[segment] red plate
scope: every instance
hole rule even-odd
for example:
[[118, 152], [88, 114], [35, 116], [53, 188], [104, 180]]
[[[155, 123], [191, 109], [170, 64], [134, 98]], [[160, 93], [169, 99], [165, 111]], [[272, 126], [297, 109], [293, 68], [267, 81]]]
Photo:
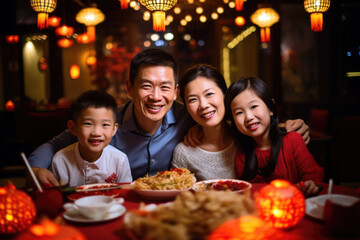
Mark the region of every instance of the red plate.
[[[68, 199], [73, 201], [78, 199], [82, 197], [88, 196], [99, 195], [104, 195], [114, 197], [118, 196], [121, 192], [121, 189], [115, 189], [101, 190], [103, 188], [107, 188], [117, 186], [119, 185], [115, 184], [103, 183], [105, 184], [92, 184], [84, 185], [76, 187], [77, 190], [82, 190], [75, 193], [71, 194], [67, 196]], [[85, 191], [88, 189], [90, 191]], [[99, 189], [99, 190], [95, 190], [95, 189]]]

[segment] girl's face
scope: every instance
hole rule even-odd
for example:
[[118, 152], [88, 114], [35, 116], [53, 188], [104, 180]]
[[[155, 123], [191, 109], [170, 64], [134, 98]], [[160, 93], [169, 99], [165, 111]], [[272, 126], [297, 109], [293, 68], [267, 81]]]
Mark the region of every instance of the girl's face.
[[251, 89], [246, 89], [235, 97], [231, 103], [231, 109], [233, 118], [237, 128], [242, 134], [249, 136], [254, 138], [257, 143], [262, 142], [262, 140], [268, 139], [269, 135], [270, 118], [273, 114], [266, 105], [261, 98], [259, 98]]
[[194, 80], [187, 84], [184, 90], [184, 100], [186, 104], [187, 109], [189, 113], [196, 122], [200, 125], [204, 127], [213, 127], [221, 124], [225, 114], [224, 95], [221, 90], [214, 81], [208, 78], [200, 76]]

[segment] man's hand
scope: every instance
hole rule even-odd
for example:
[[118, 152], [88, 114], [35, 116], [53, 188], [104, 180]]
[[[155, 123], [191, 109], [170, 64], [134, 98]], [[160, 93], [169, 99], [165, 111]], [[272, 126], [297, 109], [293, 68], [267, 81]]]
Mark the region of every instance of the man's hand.
[[[40, 183], [40, 184], [45, 185], [51, 184], [53, 186], [59, 186], [59, 182], [57, 180], [54, 176], [52, 172], [47, 169], [44, 168], [32, 167], [32, 169], [35, 175]], [[30, 182], [33, 182], [31, 178], [27, 180]]]
[[305, 144], [308, 144], [310, 141], [310, 134], [308, 125], [306, 125], [302, 119], [298, 119], [294, 120], [287, 120], [285, 124], [285, 128], [287, 132], [295, 131], [300, 134], [301, 134], [304, 140]]
[[200, 125], [196, 125], [192, 127], [188, 130], [188, 131], [184, 139], [183, 143], [187, 146], [196, 147], [201, 144], [201, 138], [203, 137], [203, 133], [202, 129]]

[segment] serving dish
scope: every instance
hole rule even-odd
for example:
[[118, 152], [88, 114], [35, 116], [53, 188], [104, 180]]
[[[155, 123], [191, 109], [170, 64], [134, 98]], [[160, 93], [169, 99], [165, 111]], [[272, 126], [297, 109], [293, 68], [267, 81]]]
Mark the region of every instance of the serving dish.
[[252, 187], [251, 183], [250, 183], [246, 181], [234, 179], [212, 179], [210, 180], [205, 180], [197, 182], [193, 185], [192, 189], [195, 191], [204, 191], [211, 190], [222, 191], [229, 190], [235, 192], [243, 192], [247, 189], [249, 189]]
[[143, 198], [147, 200], [160, 201], [171, 200], [175, 198], [177, 194], [178, 194], [182, 192], [191, 190], [191, 188], [186, 188], [188, 189], [176, 190], [159, 190], [141, 189], [132, 189]]
[[67, 196], [68, 199], [74, 201], [78, 199], [86, 196], [101, 195], [116, 197], [121, 193], [121, 185], [116, 184], [112, 183], [97, 183], [95, 184], [90, 184], [74, 187], [75, 191], [76, 192], [68, 195]]

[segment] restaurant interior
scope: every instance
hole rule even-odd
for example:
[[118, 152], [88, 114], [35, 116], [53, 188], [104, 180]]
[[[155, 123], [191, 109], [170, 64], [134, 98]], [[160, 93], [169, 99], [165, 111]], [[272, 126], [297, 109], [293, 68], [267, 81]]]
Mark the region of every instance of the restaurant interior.
[[[38, 12], [33, 9], [29, 0], [14, 0], [1, 2], [0, 40], [0, 177], [2, 182], [10, 178], [17, 186], [22, 186], [26, 170], [19, 152], [24, 152], [27, 156], [37, 147], [65, 129], [72, 101], [81, 93], [90, 89], [104, 90], [114, 96], [120, 105], [128, 100], [124, 83], [127, 77], [130, 59], [139, 51], [148, 48], [161, 48], [173, 54], [179, 62], [180, 75], [189, 67], [197, 63], [206, 63], [217, 67], [223, 74], [228, 84], [243, 76], [259, 76], [271, 87], [277, 104], [281, 120], [301, 118], [310, 126], [311, 141], [308, 148], [320, 165], [324, 167], [327, 179], [332, 178], [335, 183], [360, 188], [360, 158], [356, 149], [360, 149], [360, 14], [360, 2], [356, 0], [332, 0], [330, 7], [322, 13], [323, 19], [321, 27], [313, 24], [302, 0], [245, 0], [241, 11], [236, 10], [237, 6], [233, 0], [178, 0], [172, 8], [166, 11], [164, 26], [155, 25], [152, 13], [143, 5], [133, 0], [128, 2], [126, 7], [121, 7], [119, 0], [58, 0], [55, 9], [48, 14], [48, 27], [39, 25]], [[103, 19], [91, 24], [81, 20], [78, 13], [89, 6], [96, 7], [102, 13]], [[253, 17], [255, 12], [264, 7], [272, 9], [273, 21], [265, 27]], [[52, 23], [56, 16], [61, 18], [60, 23]]]

